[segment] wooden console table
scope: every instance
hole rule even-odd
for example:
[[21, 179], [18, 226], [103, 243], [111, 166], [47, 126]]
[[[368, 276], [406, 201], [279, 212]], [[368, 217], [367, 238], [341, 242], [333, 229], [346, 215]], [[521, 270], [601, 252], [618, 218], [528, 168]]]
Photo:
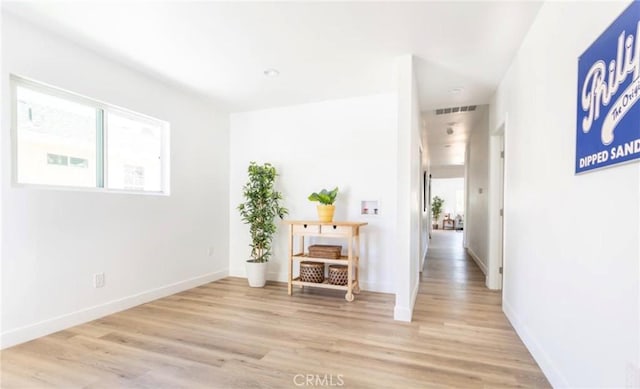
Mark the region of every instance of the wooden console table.
[[456, 220], [448, 218], [450, 219], [443, 219], [443, 223], [442, 221], [443, 226], [443, 230], [445, 230], [448, 223], [451, 228], [451, 229], [455, 229], [455, 221]]
[[[346, 290], [345, 299], [350, 302], [354, 300], [354, 294], [358, 294], [360, 290], [358, 269], [360, 249], [359, 228], [369, 223], [363, 222], [330, 222], [308, 221], [285, 221], [289, 226], [289, 250], [288, 273], [288, 292], [290, 296], [294, 285], [302, 287], [306, 286], [342, 290]], [[327, 279], [322, 283], [302, 282], [298, 277], [294, 278], [293, 269], [295, 261], [309, 261], [332, 264], [347, 265], [348, 277], [347, 285], [338, 285], [330, 284]], [[343, 239], [348, 241], [347, 254], [338, 259], [310, 257], [305, 247], [305, 237], [322, 237]], [[298, 240], [298, 246], [294, 245], [296, 236]]]

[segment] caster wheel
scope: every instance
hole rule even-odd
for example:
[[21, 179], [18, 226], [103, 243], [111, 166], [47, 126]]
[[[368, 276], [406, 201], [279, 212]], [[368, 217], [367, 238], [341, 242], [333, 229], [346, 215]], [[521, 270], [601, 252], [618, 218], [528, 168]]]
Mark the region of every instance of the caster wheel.
[[353, 294], [347, 293], [345, 296], [346, 301], [350, 302], [354, 301], [355, 296]]
[[357, 286], [353, 289], [353, 293], [355, 294], [359, 294], [360, 292], [361, 291], [359, 286]]

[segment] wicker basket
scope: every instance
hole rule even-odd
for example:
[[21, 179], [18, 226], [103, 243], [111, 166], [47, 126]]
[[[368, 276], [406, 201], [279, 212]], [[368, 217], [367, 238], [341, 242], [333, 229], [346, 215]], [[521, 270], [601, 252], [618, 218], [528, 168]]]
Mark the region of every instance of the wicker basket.
[[329, 283], [335, 285], [347, 285], [348, 281], [348, 267], [344, 265], [329, 265]]
[[310, 245], [309, 248], [309, 256], [318, 258], [339, 259], [341, 255], [342, 246], [336, 245]]
[[315, 262], [308, 261], [304, 261], [300, 263], [300, 281], [314, 283], [320, 283], [324, 282], [324, 264]]

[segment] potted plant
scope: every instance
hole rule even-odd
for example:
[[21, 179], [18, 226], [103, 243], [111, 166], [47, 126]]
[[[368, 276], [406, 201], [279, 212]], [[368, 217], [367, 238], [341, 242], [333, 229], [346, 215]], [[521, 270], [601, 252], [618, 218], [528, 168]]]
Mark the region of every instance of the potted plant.
[[282, 219], [289, 211], [281, 205], [283, 198], [282, 194], [274, 189], [274, 185], [277, 174], [275, 168], [269, 162], [262, 165], [251, 162], [248, 168], [248, 180], [243, 189], [244, 202], [238, 206], [242, 221], [250, 226], [251, 244], [251, 259], [246, 261], [247, 276], [250, 287], [262, 287], [266, 284], [267, 262], [271, 255], [272, 241], [277, 227], [274, 221], [276, 216]]
[[443, 210], [444, 199], [441, 198], [437, 196], [436, 196], [432, 199], [431, 210], [433, 217], [433, 227], [438, 230], [438, 220]]
[[318, 193], [316, 192], [312, 193], [308, 198], [311, 202], [317, 202], [321, 203], [317, 206], [318, 217], [321, 222], [332, 222], [335, 210], [335, 205], [333, 205], [335, 201], [338, 191], [338, 186], [331, 191], [328, 191], [325, 189]]

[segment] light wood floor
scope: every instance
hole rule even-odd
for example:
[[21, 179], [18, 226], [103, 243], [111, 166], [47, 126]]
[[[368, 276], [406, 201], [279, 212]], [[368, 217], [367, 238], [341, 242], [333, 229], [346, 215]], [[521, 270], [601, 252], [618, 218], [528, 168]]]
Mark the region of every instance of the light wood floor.
[[362, 292], [353, 303], [345, 302], [343, 294], [328, 290], [296, 289], [292, 297], [287, 296], [285, 284], [272, 283], [262, 290], [249, 288], [244, 279], [229, 278], [181, 293], [2, 351], [0, 386], [4, 388], [84, 387], [95, 388], [275, 388], [300, 387], [310, 374], [314, 386], [340, 386], [351, 388], [410, 388], [549, 387], [548, 383], [500, 310], [501, 295], [485, 289], [482, 273], [460, 248], [460, 232], [438, 231], [434, 235], [422, 279], [412, 324], [392, 321], [394, 299], [392, 295]]

